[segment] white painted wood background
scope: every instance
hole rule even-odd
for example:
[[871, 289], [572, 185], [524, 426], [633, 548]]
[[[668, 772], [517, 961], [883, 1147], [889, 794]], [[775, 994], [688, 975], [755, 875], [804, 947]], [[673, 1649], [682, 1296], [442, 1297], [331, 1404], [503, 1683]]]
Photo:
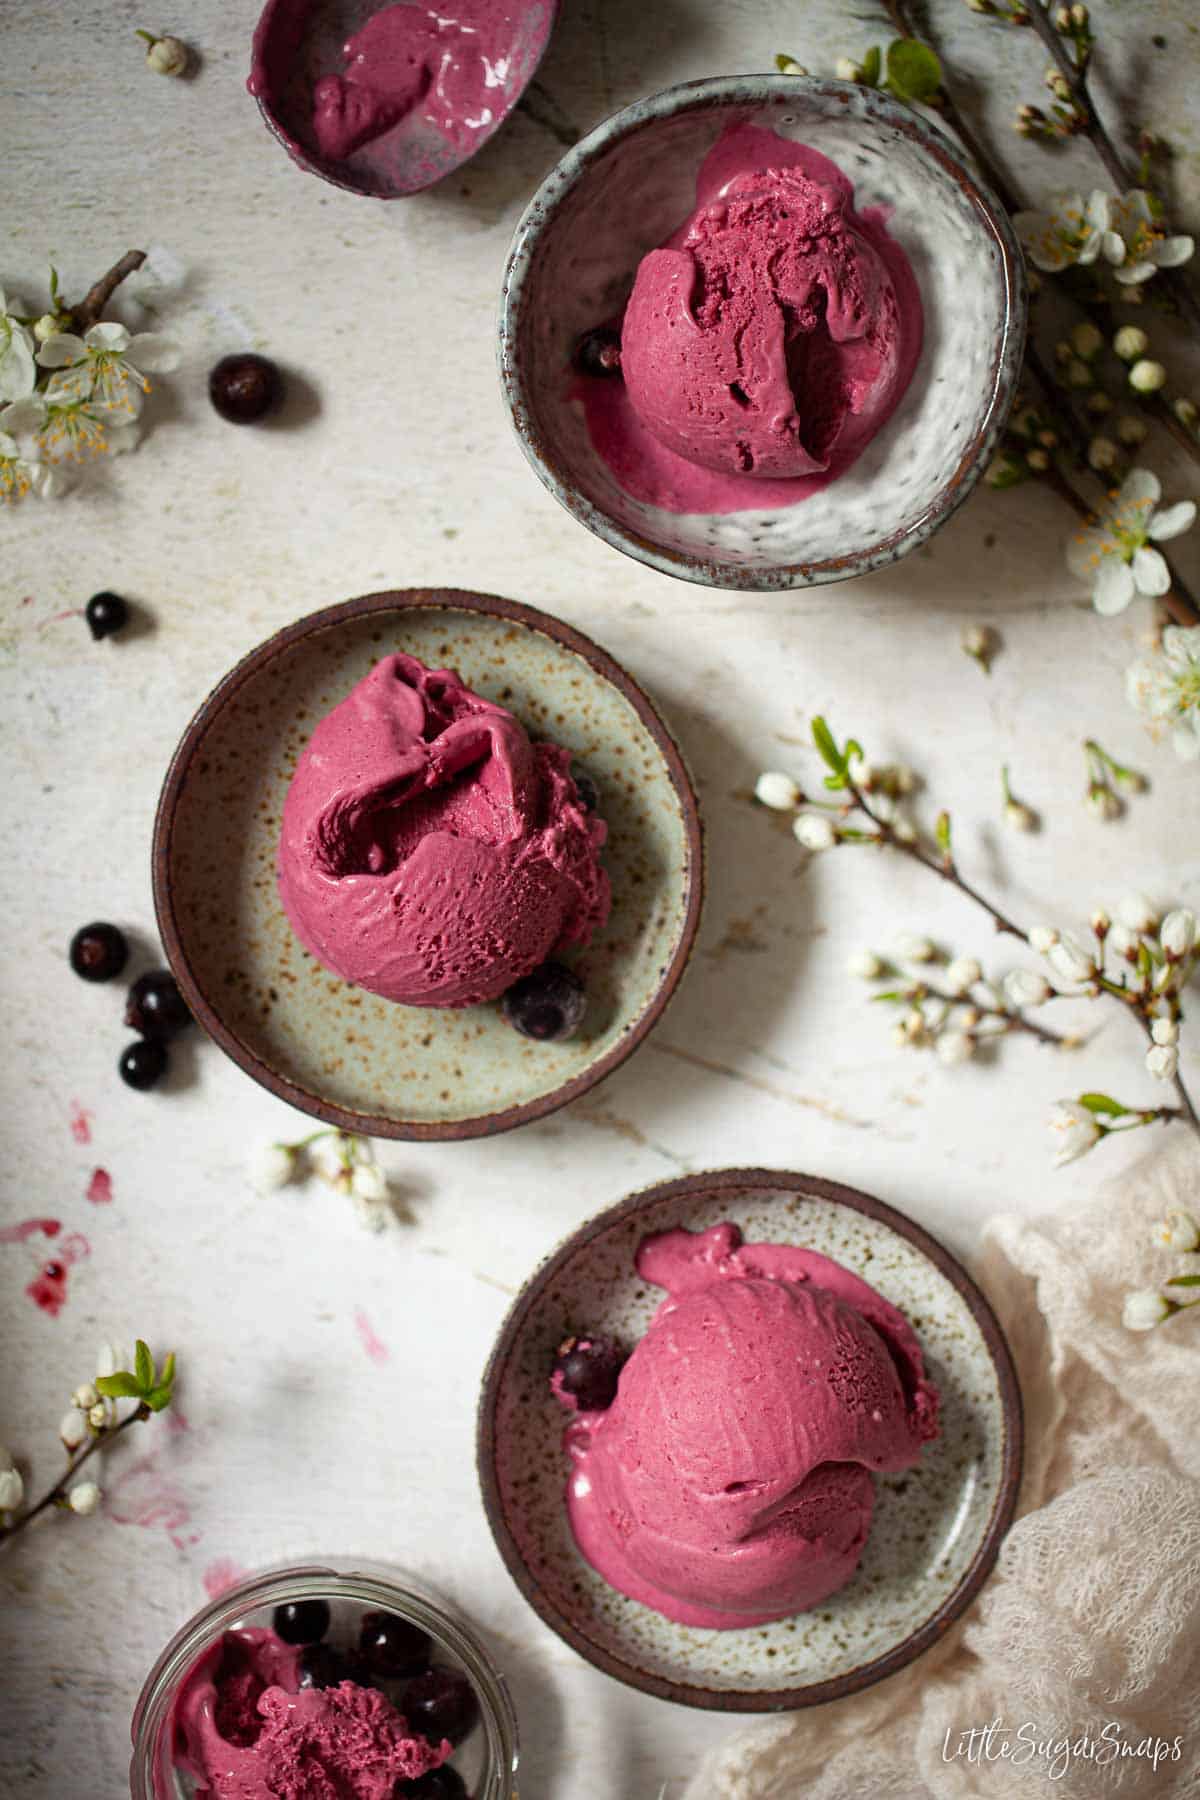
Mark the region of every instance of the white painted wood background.
[[[1102, 623], [1062, 567], [1065, 517], [1043, 493], [979, 494], [925, 553], [865, 581], [783, 598], [737, 597], [672, 582], [605, 549], [556, 506], [526, 467], [504, 417], [493, 368], [496, 295], [512, 225], [559, 147], [520, 115], [457, 180], [397, 206], [356, 200], [294, 170], [244, 94], [253, 7], [215, 0], [153, 15], [124, 0], [0, 0], [3, 285], [32, 295], [51, 258], [74, 294], [129, 245], [156, 246], [186, 273], [167, 323], [187, 353], [153, 402], [150, 441], [63, 505], [29, 504], [2, 518], [5, 1220], [53, 1213], [92, 1243], [60, 1318], [44, 1317], [22, 1293], [39, 1260], [31, 1246], [0, 1247], [0, 1436], [45, 1479], [57, 1471], [55, 1424], [102, 1336], [177, 1347], [186, 1433], [157, 1424], [114, 1454], [105, 1476], [122, 1519], [157, 1510], [158, 1524], [55, 1519], [0, 1560], [0, 1793], [14, 1800], [121, 1800], [131, 1708], [144, 1673], [221, 1558], [246, 1568], [284, 1555], [359, 1550], [427, 1571], [490, 1632], [515, 1688], [532, 1800], [651, 1800], [730, 1726], [629, 1693], [579, 1660], [536, 1622], [503, 1571], [483, 1519], [473, 1468], [474, 1403], [480, 1369], [511, 1293], [562, 1233], [629, 1189], [680, 1170], [756, 1160], [860, 1183], [967, 1251], [996, 1209], [1042, 1210], [1121, 1164], [1126, 1145], [1052, 1176], [1042, 1126], [1047, 1101], [1087, 1084], [1158, 1099], [1119, 1017], [1065, 1068], [1033, 1045], [1007, 1044], [997, 1065], [950, 1071], [890, 1046], [887, 1019], [842, 972], [849, 952], [916, 928], [990, 957], [987, 922], [917, 871], [846, 852], [810, 864], [744, 797], [762, 765], [812, 772], [806, 720], [820, 710], [882, 757], [909, 757], [955, 814], [963, 864], [1025, 918], [1065, 921], [1137, 884], [1166, 899], [1197, 894], [1196, 778], [1146, 741], [1123, 699], [1121, 673], [1147, 636], [1144, 610]], [[427, 582], [478, 586], [544, 605], [598, 638], [660, 699], [697, 770], [710, 836], [711, 889], [701, 948], [677, 1004], [633, 1063], [566, 1114], [491, 1143], [382, 1149], [416, 1222], [371, 1240], [326, 1189], [253, 1197], [244, 1170], [255, 1145], [305, 1126], [201, 1041], [186, 1047], [170, 1092], [138, 1097], [118, 1083], [119, 996], [71, 976], [64, 955], [72, 930], [96, 915], [153, 935], [148, 860], [152, 808], [170, 752], [199, 699], [237, 656], [293, 616], [362, 591]], [[874, 8], [752, 0], [583, 0], [567, 5], [541, 80], [580, 128], [646, 91], [692, 77], [766, 68], [783, 48], [816, 71], [886, 35]], [[1185, 201], [1197, 197], [1196, 28], [1185, 0], [1098, 3], [1116, 86], [1176, 140]], [[1003, 150], [1017, 99], [1038, 99], [1043, 53], [939, 0], [936, 20]], [[281, 427], [237, 431], [209, 410], [204, 375], [217, 355], [250, 344], [305, 376]], [[1124, 824], [1102, 827], [1083, 810], [1081, 738], [1090, 733], [1154, 777]], [[99, 646], [64, 612], [111, 585], [153, 615], [153, 630]], [[134, 27], [180, 31], [204, 58], [195, 80], [174, 83], [145, 73]], [[1003, 760], [1047, 829], [1020, 839], [998, 826], [998, 769]], [[1019, 158], [1030, 191], [1093, 172], [1084, 149], [1057, 159], [1026, 145]], [[994, 624], [1004, 648], [988, 681], [958, 648], [970, 620]], [[1157, 454], [1172, 494], [1195, 492], [1194, 470]], [[361, 1307], [391, 1355], [369, 1361], [354, 1323]], [[113, 1174], [111, 1207], [84, 1199], [95, 1165]], [[74, 1101], [94, 1114], [88, 1147], [68, 1130]]]

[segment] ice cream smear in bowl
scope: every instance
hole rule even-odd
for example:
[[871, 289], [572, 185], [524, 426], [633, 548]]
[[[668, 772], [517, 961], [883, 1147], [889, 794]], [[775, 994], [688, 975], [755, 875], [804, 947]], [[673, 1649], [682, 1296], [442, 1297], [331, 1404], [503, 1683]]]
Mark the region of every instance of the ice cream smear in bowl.
[[[792, 1245], [744, 1243], [738, 1227], [723, 1223], [701, 1234], [677, 1230], [646, 1238], [635, 1255], [637, 1274], [667, 1294], [623, 1369], [610, 1405], [599, 1409], [572, 1393], [571, 1369], [556, 1368], [551, 1385], [574, 1416], [565, 1434], [572, 1466], [566, 1498], [572, 1531], [583, 1554], [613, 1587], [681, 1624], [722, 1630], [764, 1624], [811, 1609], [844, 1586], [857, 1568], [871, 1527], [875, 1473], [900, 1473], [918, 1464], [923, 1444], [937, 1436], [938, 1393], [926, 1376], [919, 1341], [903, 1314], [857, 1276], [821, 1254]], [[585, 1368], [589, 1352], [582, 1346], [566, 1353]]]
[[758, 1168], [690, 1174], [631, 1196], [581, 1226], [527, 1280], [499, 1334], [484, 1380], [476, 1445], [485, 1509], [508, 1570], [544, 1622], [602, 1670], [643, 1691], [688, 1705], [734, 1711], [772, 1711], [819, 1703], [862, 1688], [915, 1659], [966, 1608], [989, 1572], [1014, 1509], [1021, 1464], [1021, 1407], [1010, 1355], [988, 1303], [950, 1253], [911, 1220], [867, 1194], [814, 1177]]
[[396, 198], [431, 185], [475, 153], [501, 125], [530, 81], [547, 43], [557, 11], [557, 0], [457, 0], [437, 7], [421, 0], [376, 6], [368, 0], [270, 0], [256, 29], [249, 86], [271, 127], [298, 163], [347, 188], [383, 198]]
[[648, 98], [608, 121], [562, 160], [518, 225], [506, 275], [501, 324], [500, 369], [520, 440], [542, 479], [582, 521], [612, 544], [671, 573], [721, 586], [793, 587], [863, 572], [920, 543], [969, 491], [1005, 419], [1023, 342], [1024, 294], [1019, 251], [1005, 215], [974, 181], [945, 135], [872, 89], [766, 75], [695, 83]]

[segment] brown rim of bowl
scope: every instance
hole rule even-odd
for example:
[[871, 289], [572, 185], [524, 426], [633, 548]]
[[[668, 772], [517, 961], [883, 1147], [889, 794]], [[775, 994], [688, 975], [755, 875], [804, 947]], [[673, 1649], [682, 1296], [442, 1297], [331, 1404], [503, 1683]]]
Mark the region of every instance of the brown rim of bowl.
[[[497, 1134], [553, 1113], [603, 1080], [643, 1042], [675, 993], [691, 955], [697, 934], [705, 885], [703, 830], [693, 784], [678, 745], [643, 689], [606, 651], [585, 635], [554, 616], [520, 602], [467, 590], [423, 588], [376, 592], [318, 610], [282, 628], [239, 661], [213, 688], [187, 727], [171, 759], [158, 802], [152, 837], [152, 886], [157, 925], [168, 963], [195, 1018], [235, 1064], [278, 1098], [329, 1125], [375, 1137], [411, 1140], [459, 1140]], [[421, 609], [480, 613], [538, 631], [581, 657], [628, 700], [664, 757], [683, 814], [689, 857], [685, 910], [680, 937], [651, 1004], [600, 1060], [548, 1094], [493, 1114], [457, 1121], [399, 1121], [351, 1111], [325, 1100], [281, 1076], [228, 1029], [192, 976], [175, 919], [170, 868], [175, 812], [191, 764], [219, 710], [283, 650], [347, 621], [375, 613]]]
[[[1024, 1429], [1021, 1395], [1009, 1345], [990, 1304], [960, 1262], [920, 1225], [884, 1202], [846, 1185], [791, 1172], [758, 1168], [732, 1168], [684, 1176], [640, 1190], [586, 1222], [548, 1257], [523, 1286], [502, 1327], [482, 1378], [477, 1423], [477, 1466], [486, 1515], [502, 1558], [522, 1594], [544, 1622], [584, 1658], [613, 1678], [661, 1699], [698, 1708], [739, 1713], [798, 1710], [851, 1695], [900, 1670], [935, 1643], [975, 1598], [992, 1568], [1016, 1508], [1021, 1477]], [[746, 1192], [765, 1189], [837, 1202], [881, 1222], [916, 1246], [961, 1295], [981, 1332], [995, 1368], [1005, 1426], [1005, 1440], [998, 1494], [984, 1537], [963, 1578], [933, 1616], [895, 1648], [842, 1676], [792, 1689], [724, 1690], [674, 1682], [617, 1658], [577, 1629], [552, 1603], [530, 1571], [507, 1524], [496, 1474], [495, 1404], [500, 1381], [532, 1305], [578, 1249], [651, 1204], [675, 1197]]]

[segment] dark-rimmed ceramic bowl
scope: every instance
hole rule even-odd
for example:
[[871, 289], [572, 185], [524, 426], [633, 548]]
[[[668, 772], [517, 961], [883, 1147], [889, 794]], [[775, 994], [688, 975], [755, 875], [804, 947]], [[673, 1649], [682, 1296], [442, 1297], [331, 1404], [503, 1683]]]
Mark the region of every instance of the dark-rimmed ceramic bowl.
[[[671, 733], [637, 683], [594, 642], [548, 614], [507, 599], [455, 590], [411, 590], [372, 594], [320, 611], [287, 626], [239, 662], [202, 705], [180, 742], [164, 782], [154, 829], [153, 882], [158, 925], [168, 960], [198, 1021], [239, 1066], [277, 1096], [326, 1123], [372, 1136], [423, 1139], [467, 1138], [498, 1132], [544, 1116], [592, 1087], [632, 1053], [657, 1021], [682, 976], [696, 934], [703, 888], [701, 825], [691, 782]], [[568, 957], [588, 985], [588, 1012], [578, 1037], [563, 1043], [536, 1043], [514, 1032], [495, 1006], [452, 1009], [403, 1007], [351, 986], [319, 965], [297, 942], [276, 895], [276, 853], [283, 800], [298, 758], [314, 726], [382, 656], [397, 648], [460, 672], [467, 684], [514, 710], [531, 732], [564, 743], [594, 774], [611, 835], [602, 855], [615, 895], [611, 918], [586, 951]]]
[[431, 187], [470, 160], [505, 123], [533, 77], [549, 43], [558, 14], [559, 0], [525, 0], [514, 9], [512, 36], [496, 91], [496, 116], [465, 151], [422, 119], [420, 107], [370, 144], [338, 161], [322, 154], [312, 127], [313, 87], [321, 77], [344, 72], [343, 45], [381, 8], [376, 0], [267, 0], [254, 34], [250, 86], [265, 124], [297, 166], [348, 192], [383, 200], [401, 199]]
[[[852, 83], [753, 74], [687, 84], [652, 95], [608, 119], [562, 158], [518, 223], [506, 269], [501, 304], [499, 363], [503, 390], [521, 446], [544, 484], [577, 519], [613, 547], [667, 574], [727, 589], [790, 589], [857, 576], [894, 561], [929, 538], [966, 497], [990, 458], [1015, 392], [1024, 339], [1026, 306], [1022, 257], [1009, 220], [942, 131], [881, 93]], [[581, 333], [621, 313], [641, 257], [666, 239], [693, 210], [698, 165], [726, 126], [749, 119], [829, 155], [855, 184], [856, 205], [890, 208], [889, 229], [909, 255], [925, 311], [925, 342], [913, 381], [893, 416], [848, 471], [795, 506], [732, 513], [674, 514], [629, 498], [592, 446], [580, 403], [571, 398], [570, 354]]]
[[[584, 1224], [546, 1260], [523, 1288], [501, 1330], [485, 1375], [478, 1417], [478, 1463], [485, 1508], [502, 1557], [521, 1590], [544, 1622], [590, 1662], [626, 1684], [675, 1703], [733, 1712], [789, 1711], [853, 1693], [900, 1669], [921, 1654], [971, 1602], [991, 1570], [1016, 1505], [1022, 1458], [1022, 1410], [1012, 1359], [993, 1311], [957, 1260], [913, 1220], [855, 1189], [812, 1177], [763, 1169], [732, 1169], [690, 1175], [637, 1193]], [[910, 1318], [942, 1398], [942, 1436], [926, 1447], [916, 1469], [878, 1479], [875, 1516], [862, 1563], [849, 1584], [815, 1610], [763, 1627], [718, 1632], [677, 1625], [611, 1589], [578, 1553], [564, 1506], [568, 1464], [561, 1442], [567, 1416], [551, 1394], [548, 1377], [557, 1345], [570, 1333], [604, 1333], [632, 1346], [642, 1336], [663, 1293], [637, 1276], [633, 1255], [645, 1235], [680, 1226], [701, 1231], [730, 1219], [749, 1240], [802, 1244], [831, 1256], [865, 1278]]]

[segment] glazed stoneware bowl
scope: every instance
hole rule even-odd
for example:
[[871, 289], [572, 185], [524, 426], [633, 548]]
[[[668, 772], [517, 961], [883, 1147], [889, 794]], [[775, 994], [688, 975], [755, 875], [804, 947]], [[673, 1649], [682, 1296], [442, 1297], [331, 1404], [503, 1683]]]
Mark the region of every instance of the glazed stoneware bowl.
[[[583, 1225], [549, 1257], [522, 1289], [500, 1333], [485, 1376], [478, 1419], [478, 1464], [485, 1506], [501, 1554], [521, 1590], [544, 1621], [591, 1663], [630, 1686], [681, 1704], [735, 1712], [793, 1710], [865, 1688], [914, 1660], [966, 1608], [988, 1576], [1015, 1508], [1023, 1450], [1021, 1402], [1009, 1350], [991, 1308], [957, 1261], [925, 1231], [896, 1210], [856, 1190], [812, 1177], [758, 1169], [734, 1169], [687, 1176], [634, 1195]], [[638, 1277], [633, 1257], [644, 1236], [677, 1227], [700, 1231], [726, 1221], [739, 1225], [746, 1239], [800, 1245], [825, 1253], [862, 1276], [909, 1317], [942, 1400], [942, 1431], [913, 1470], [877, 1478], [877, 1507], [863, 1559], [851, 1583], [814, 1610], [764, 1627], [716, 1631], [678, 1625], [611, 1589], [579, 1554], [568, 1526], [565, 1499], [568, 1463], [562, 1442], [567, 1415], [551, 1393], [548, 1378], [557, 1346], [569, 1334], [608, 1334], [631, 1348], [644, 1333], [663, 1293]]]
[[419, 108], [368, 146], [338, 161], [323, 155], [312, 128], [313, 88], [319, 78], [343, 71], [343, 45], [380, 9], [379, 0], [268, 0], [254, 34], [250, 87], [267, 128], [299, 167], [349, 192], [384, 200], [404, 198], [436, 184], [476, 154], [508, 118], [530, 82], [547, 48], [557, 16], [559, 0], [521, 0], [510, 9], [511, 33], [506, 55], [497, 60], [492, 119], [476, 136], [472, 148], [465, 152], [420, 117]]
[[[856, 576], [889, 563], [926, 541], [965, 499], [992, 453], [1012, 401], [1024, 340], [1026, 304], [1021, 254], [1006, 213], [972, 174], [943, 132], [875, 90], [833, 81], [767, 75], [723, 78], [679, 86], [638, 102], [608, 120], [564, 156], [532, 200], [516, 230], [504, 278], [499, 347], [500, 380], [522, 448], [545, 485], [578, 520], [612, 546], [668, 574], [718, 587], [754, 590], [789, 589]], [[641, 257], [664, 241], [694, 209], [697, 168], [723, 130], [748, 120], [832, 158], [855, 186], [855, 206], [888, 208], [888, 228], [907, 254], [922, 296], [926, 336], [915, 374], [895, 413], [854, 464], [829, 485], [793, 506], [728, 513], [673, 513], [629, 498], [591, 444], [580, 401], [572, 397], [571, 355], [581, 334], [620, 315]]]
[[[703, 884], [701, 830], [695, 797], [677, 745], [644, 692], [602, 649], [560, 621], [514, 601], [453, 590], [409, 590], [368, 595], [311, 615], [283, 629], [240, 662], [205, 701], [182, 738], [163, 785], [153, 836], [153, 879], [157, 920], [168, 959], [196, 1019], [240, 1067], [285, 1101], [331, 1125], [372, 1136], [421, 1139], [464, 1138], [499, 1132], [547, 1114], [590, 1088], [633, 1052], [655, 1023], [681, 979], [698, 927]], [[514, 711], [533, 736], [552, 737], [586, 765], [596, 781], [611, 835], [601, 856], [614, 890], [609, 924], [571, 961], [588, 989], [588, 1010], [578, 1036], [561, 1043], [536, 1043], [507, 1026], [497, 1005], [454, 1009], [402, 1006], [354, 987], [319, 965], [296, 940], [276, 893], [276, 856], [284, 794], [315, 724], [385, 655], [398, 649], [459, 672], [468, 685]]]

